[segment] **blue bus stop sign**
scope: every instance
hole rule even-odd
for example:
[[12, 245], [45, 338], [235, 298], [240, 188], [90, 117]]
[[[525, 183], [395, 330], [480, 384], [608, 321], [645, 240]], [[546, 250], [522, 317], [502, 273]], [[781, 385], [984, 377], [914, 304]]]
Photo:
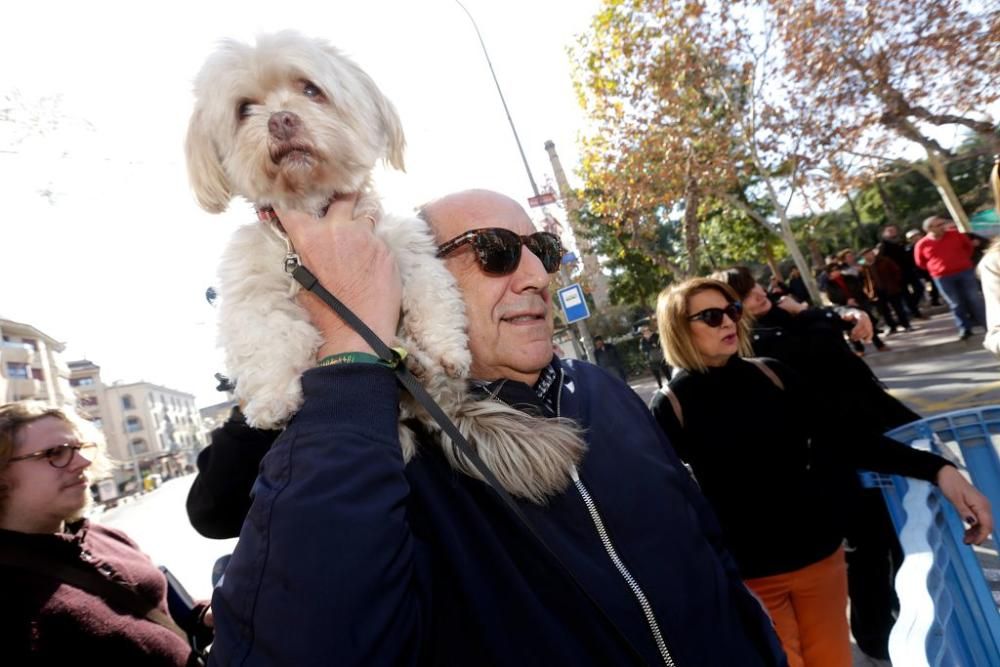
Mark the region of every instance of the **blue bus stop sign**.
[[588, 318], [590, 314], [582, 289], [579, 284], [573, 284], [558, 290], [558, 297], [562, 308], [564, 312], [567, 323], [571, 323]]

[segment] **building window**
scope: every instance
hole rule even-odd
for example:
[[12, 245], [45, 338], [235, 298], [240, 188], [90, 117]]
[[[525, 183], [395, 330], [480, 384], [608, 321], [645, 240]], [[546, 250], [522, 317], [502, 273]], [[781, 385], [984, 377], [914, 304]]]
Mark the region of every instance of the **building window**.
[[131, 433], [143, 430], [142, 423], [139, 417], [131, 416], [126, 419], [125, 429], [126, 427], [126, 432]]
[[131, 441], [130, 446], [133, 454], [136, 455], [147, 453], [149, 450], [148, 446], [145, 440], [140, 438], [138, 438]]
[[121, 399], [122, 408], [125, 410], [129, 410], [134, 409], [135, 405], [131, 395], [123, 395]]
[[38, 368], [32, 368], [31, 370], [32, 378], [36, 380], [44, 381], [44, 374], [42, 369]]
[[85, 396], [80, 398], [78, 402], [80, 407], [92, 407], [98, 405], [98, 400], [96, 396]]
[[32, 339], [22, 338], [22, 342], [24, 346], [33, 350], [36, 351], [38, 350], [38, 345], [36, 340]]
[[73, 387], [91, 386], [95, 384], [95, 378], [87, 376], [89, 377], [72, 378], [70, 381], [70, 385]]
[[30, 375], [29, 367], [26, 363], [8, 362], [6, 366], [6, 371], [7, 377], [14, 379], [28, 379]]

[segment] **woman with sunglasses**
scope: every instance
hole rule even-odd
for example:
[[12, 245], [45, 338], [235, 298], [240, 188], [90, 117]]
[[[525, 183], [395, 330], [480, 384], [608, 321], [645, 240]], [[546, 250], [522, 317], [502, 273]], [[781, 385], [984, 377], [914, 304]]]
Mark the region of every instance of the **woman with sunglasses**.
[[[666, 391], [655, 394], [650, 408], [683, 461], [689, 464], [702, 490], [717, 514], [724, 536], [748, 587], [756, 593], [770, 613], [792, 667], [846, 667], [853, 664], [846, 616], [847, 584], [843, 549], [845, 492], [851, 487], [857, 467], [933, 480], [943, 466], [955, 470], [941, 458], [889, 441], [861, 448], [851, 439], [831, 440], [809, 406], [810, 394], [793, 371], [776, 360], [745, 360], [750, 353], [749, 322], [733, 289], [723, 282], [699, 277], [663, 291], [658, 299], [657, 318], [666, 358], [677, 370]], [[948, 484], [963, 485], [960, 492], [976, 517], [965, 541], [982, 542], [993, 527], [988, 501], [956, 473], [946, 477]]]
[[82, 518], [90, 499], [89, 489], [96, 471], [106, 463], [96, 430], [73, 413], [35, 403], [0, 404], [0, 578], [0, 643], [4, 664], [28, 665], [85, 663], [178, 666], [198, 663], [189, 641], [189, 636], [206, 643], [212, 637], [207, 602], [197, 604], [189, 618], [177, 620], [186, 627], [180, 629], [167, 610], [167, 582], [165, 576], [125, 534]]

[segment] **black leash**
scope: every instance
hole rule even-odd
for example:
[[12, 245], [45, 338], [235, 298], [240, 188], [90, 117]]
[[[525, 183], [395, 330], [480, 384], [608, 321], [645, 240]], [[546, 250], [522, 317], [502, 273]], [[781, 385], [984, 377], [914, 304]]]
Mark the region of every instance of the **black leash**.
[[394, 370], [400, 383], [431, 415], [463, 455], [472, 464], [511, 512], [517, 517], [535, 539], [565, 572], [576, 586], [598, 611], [640, 665], [647, 664], [642, 656], [599, 603], [586, 589], [568, 566], [550, 546], [489, 468], [447, 415], [406, 367], [400, 354], [382, 341], [369, 327], [338, 299], [321, 285], [317, 278], [298, 261], [298, 256], [290, 253], [286, 260], [286, 269], [303, 288], [314, 293], [363, 338], [380, 358]]

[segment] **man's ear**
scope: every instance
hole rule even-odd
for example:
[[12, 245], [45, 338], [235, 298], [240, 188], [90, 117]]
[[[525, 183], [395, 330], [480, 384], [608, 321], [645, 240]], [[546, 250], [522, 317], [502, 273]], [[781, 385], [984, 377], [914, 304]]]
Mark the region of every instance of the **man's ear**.
[[190, 183], [200, 206], [208, 212], [219, 213], [225, 211], [232, 197], [229, 184], [208, 127], [204, 109], [197, 108], [190, 119], [185, 146], [186, 159]]

